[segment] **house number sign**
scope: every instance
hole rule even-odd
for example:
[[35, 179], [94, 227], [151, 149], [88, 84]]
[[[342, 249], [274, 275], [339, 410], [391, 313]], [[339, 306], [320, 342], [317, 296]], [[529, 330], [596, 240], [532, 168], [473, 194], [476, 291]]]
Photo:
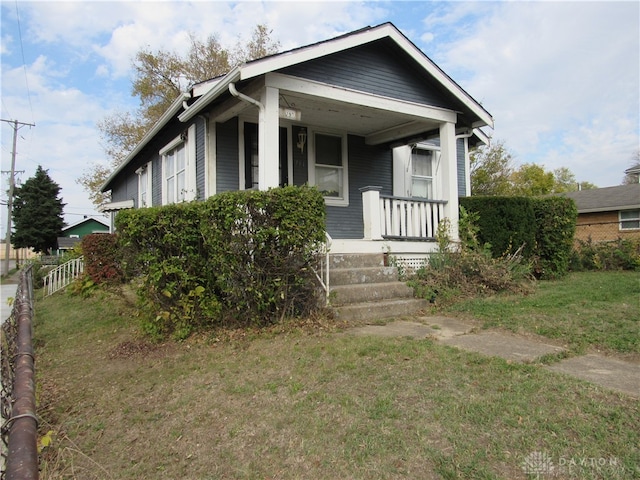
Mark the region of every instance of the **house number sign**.
[[296, 109], [291, 108], [279, 107], [279, 117], [285, 119], [293, 121], [300, 121], [301, 119], [301, 111]]

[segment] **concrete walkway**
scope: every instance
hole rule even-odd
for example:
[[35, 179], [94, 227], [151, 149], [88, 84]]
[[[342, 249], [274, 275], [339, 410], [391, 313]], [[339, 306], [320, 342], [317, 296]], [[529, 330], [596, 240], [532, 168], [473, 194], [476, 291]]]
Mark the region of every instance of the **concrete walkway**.
[[9, 298], [15, 298], [17, 288], [19, 280], [19, 271], [6, 278], [2, 278], [0, 281], [0, 325], [10, 316], [12, 307], [8, 303]]
[[[479, 331], [472, 325], [453, 318], [434, 316], [417, 318], [418, 321], [394, 321], [385, 325], [368, 325], [351, 329], [349, 333], [355, 335], [373, 335], [391, 337], [431, 338], [444, 344], [454, 346], [461, 349], [524, 363], [531, 363], [546, 355], [560, 353], [565, 349], [539, 340], [507, 333], [489, 330]], [[591, 354], [567, 359], [543, 367], [549, 370], [566, 374], [640, 399], [640, 364], [629, 362], [614, 358]]]

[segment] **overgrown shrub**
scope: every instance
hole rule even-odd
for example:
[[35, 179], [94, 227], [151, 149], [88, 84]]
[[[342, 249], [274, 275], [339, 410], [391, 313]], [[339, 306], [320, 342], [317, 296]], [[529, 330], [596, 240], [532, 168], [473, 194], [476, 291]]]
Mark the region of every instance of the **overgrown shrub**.
[[578, 241], [577, 245], [572, 252], [570, 264], [570, 269], [574, 271], [597, 270], [640, 270], [640, 239], [625, 239], [619, 238], [613, 241], [601, 242], [593, 242], [590, 237], [587, 241]]
[[232, 320], [238, 323], [269, 324], [287, 315], [304, 314], [316, 305], [315, 265], [318, 247], [324, 240], [324, 200], [317, 190], [306, 187], [285, 187], [262, 192], [256, 191], [224, 192], [205, 201], [121, 212], [115, 221], [120, 235], [120, 244], [128, 259], [127, 270], [138, 274], [140, 283], [138, 294], [145, 320], [143, 326], [148, 333], [160, 336], [170, 334], [182, 339], [195, 330]]
[[39, 260], [32, 261], [32, 272], [34, 288], [42, 288], [44, 285], [44, 279], [47, 275], [50, 268], [45, 268]]
[[476, 215], [467, 213], [463, 208], [461, 214], [459, 230], [463, 239], [459, 244], [452, 243], [449, 236], [449, 229], [447, 220], [440, 222], [437, 233], [438, 251], [432, 254], [428, 263], [415, 274], [408, 282], [414, 289], [416, 296], [424, 298], [437, 305], [445, 305], [459, 297], [473, 297], [489, 295], [504, 291], [519, 292], [529, 292], [533, 286], [530, 264], [524, 260], [521, 249], [494, 259], [488, 245], [480, 245], [476, 235], [477, 228], [474, 222]]
[[84, 262], [85, 272], [95, 284], [117, 285], [123, 283], [124, 277], [120, 261], [121, 257], [117, 241], [117, 234], [99, 233], [101, 234], [92, 234], [82, 237], [81, 246], [84, 257]]
[[577, 208], [573, 200], [565, 197], [541, 197], [531, 198], [535, 216], [535, 244], [534, 273], [538, 278], [547, 279], [559, 278], [567, 274], [572, 250], [577, 218]]
[[478, 228], [477, 236], [479, 245], [489, 245], [495, 258], [514, 253], [515, 249], [520, 249], [525, 259], [533, 264], [533, 272], [537, 278], [547, 279], [559, 277], [567, 274], [577, 216], [577, 211], [574, 201], [565, 197], [465, 197], [460, 199], [461, 208], [476, 215]]

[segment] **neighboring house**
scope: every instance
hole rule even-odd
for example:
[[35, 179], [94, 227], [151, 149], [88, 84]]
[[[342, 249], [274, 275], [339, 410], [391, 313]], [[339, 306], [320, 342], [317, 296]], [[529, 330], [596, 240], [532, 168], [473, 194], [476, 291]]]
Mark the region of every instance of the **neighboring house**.
[[65, 250], [71, 250], [84, 236], [95, 233], [108, 233], [110, 229], [109, 223], [104, 220], [90, 217], [85, 217], [85, 218], [77, 222], [62, 229], [63, 236], [57, 239], [58, 246], [57, 253], [58, 255], [62, 254]]
[[439, 220], [450, 218], [453, 237], [457, 237], [458, 197], [470, 194], [469, 147], [489, 141], [479, 127], [493, 127], [493, 117], [393, 25], [387, 23], [374, 27], [368, 27], [335, 38], [241, 64], [223, 76], [196, 85], [176, 101], [102, 186], [102, 192], [111, 192], [111, 202], [100, 209], [113, 215], [119, 210], [203, 199], [225, 191], [308, 184], [316, 186], [324, 193], [327, 209], [327, 230], [332, 238], [331, 253], [391, 253], [400, 257], [423, 258], [435, 248], [435, 233]]
[[578, 215], [575, 240], [586, 241], [591, 240], [597, 242], [615, 240], [619, 238], [640, 238], [640, 184], [625, 185], [566, 193], [564, 195], [574, 200], [577, 206]]

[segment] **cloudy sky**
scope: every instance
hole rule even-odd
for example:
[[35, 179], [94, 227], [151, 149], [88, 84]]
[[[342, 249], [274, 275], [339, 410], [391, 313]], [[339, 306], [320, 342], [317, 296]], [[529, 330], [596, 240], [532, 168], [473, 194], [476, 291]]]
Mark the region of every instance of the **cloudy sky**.
[[[76, 179], [94, 163], [106, 163], [96, 123], [114, 111], [136, 109], [137, 101], [130, 96], [131, 58], [140, 48], [186, 50], [189, 31], [202, 38], [214, 33], [224, 45], [231, 46], [248, 35], [257, 22], [267, 24], [283, 50], [315, 42], [367, 26], [390, 21], [490, 112], [495, 120], [495, 131], [488, 131], [494, 139], [503, 141], [518, 163], [536, 162], [548, 169], [567, 166], [580, 181], [589, 181], [601, 187], [618, 185], [639, 147], [640, 71], [640, 4], [636, 2], [466, 2], [379, 1], [375, 2], [298, 1], [292, 2], [148, 1], [43, 1], [1, 0], [1, 118], [37, 125], [19, 129], [16, 169], [25, 171], [17, 177], [21, 182], [32, 176], [40, 164], [60, 186], [68, 224], [96, 212]], [[2, 121], [2, 171], [10, 170], [13, 128]], [[6, 208], [1, 207], [0, 237], [6, 229]], [[1, 199], [5, 202], [9, 175], [3, 174]]]

